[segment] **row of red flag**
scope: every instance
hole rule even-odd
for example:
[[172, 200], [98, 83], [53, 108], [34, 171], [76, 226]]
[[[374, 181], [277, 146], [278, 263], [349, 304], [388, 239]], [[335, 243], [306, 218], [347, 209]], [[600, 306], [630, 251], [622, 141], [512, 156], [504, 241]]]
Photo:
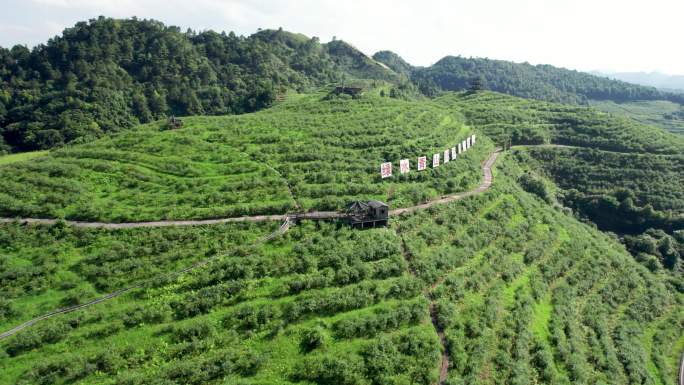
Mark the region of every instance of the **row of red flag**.
[[[451, 160], [453, 160], [459, 155], [471, 148], [475, 143], [476, 136], [473, 134], [450, 149], [443, 150], [443, 163], [447, 163]], [[382, 178], [392, 177], [392, 162], [385, 162], [381, 164], [380, 170]], [[400, 173], [403, 174], [410, 172], [410, 163], [409, 159], [400, 159]], [[425, 170], [427, 167], [427, 156], [423, 156], [417, 158], [417, 171]], [[435, 153], [432, 158], [432, 167], [435, 168], [439, 166], [442, 155], [441, 153]]]

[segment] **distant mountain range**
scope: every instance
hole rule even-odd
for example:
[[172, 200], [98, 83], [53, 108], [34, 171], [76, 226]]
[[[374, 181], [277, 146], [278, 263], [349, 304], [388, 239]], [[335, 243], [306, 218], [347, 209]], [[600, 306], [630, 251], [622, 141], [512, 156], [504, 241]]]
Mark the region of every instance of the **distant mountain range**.
[[656, 87], [663, 90], [684, 93], [684, 75], [670, 75], [659, 72], [611, 72], [593, 71], [590, 73], [600, 76], [606, 76], [610, 78], [623, 81], [646, 86]]

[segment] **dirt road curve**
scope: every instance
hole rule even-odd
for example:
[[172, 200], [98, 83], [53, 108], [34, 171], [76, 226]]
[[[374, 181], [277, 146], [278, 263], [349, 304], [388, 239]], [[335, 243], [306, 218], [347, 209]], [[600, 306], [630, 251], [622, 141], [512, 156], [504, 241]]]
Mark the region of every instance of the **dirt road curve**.
[[489, 157], [484, 164], [482, 168], [483, 174], [483, 180], [479, 186], [472, 190], [460, 193], [458, 193], [442, 197], [442, 198], [433, 200], [426, 203], [410, 207], [390, 210], [390, 216], [398, 215], [428, 208], [433, 206], [447, 203], [482, 193], [490, 188], [493, 180], [492, 171], [492, 167], [500, 153], [500, 149], [498, 147]]
[[[277, 214], [275, 215], [262, 215], [214, 219], [198, 220], [176, 220], [141, 222], [113, 223], [103, 222], [63, 221], [68, 225], [85, 228], [98, 228], [113, 229], [180, 226], [208, 225], [225, 223], [240, 222], [283, 221], [290, 216], [294, 218], [295, 214]], [[416, 211], [457, 200], [481, 193], [489, 189], [492, 183], [492, 173], [491, 169], [501, 150], [497, 148], [488, 158], [482, 168], [484, 178], [481, 184], [475, 189], [465, 192], [450, 195], [415, 206], [391, 210], [389, 215], [397, 215]], [[339, 212], [321, 211], [296, 214], [297, 219], [333, 219], [341, 216]], [[53, 219], [31, 218], [0, 218], [0, 223], [7, 223], [17, 221], [21, 223], [52, 225], [59, 220]]]

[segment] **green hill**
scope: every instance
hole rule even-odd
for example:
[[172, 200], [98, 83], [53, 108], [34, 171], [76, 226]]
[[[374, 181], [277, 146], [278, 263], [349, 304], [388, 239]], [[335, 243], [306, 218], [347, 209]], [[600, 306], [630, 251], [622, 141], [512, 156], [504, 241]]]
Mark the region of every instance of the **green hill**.
[[449, 362], [447, 383], [485, 384], [506, 383], [639, 383], [674, 384], [682, 345], [683, 295], [676, 290], [682, 278], [665, 270], [650, 271], [635, 261], [619, 243], [558, 210], [517, 186], [523, 171], [511, 155], [499, 160], [494, 188], [482, 195], [392, 219], [390, 228], [359, 231], [331, 224], [305, 222], [273, 240], [262, 244], [256, 240], [274, 229], [278, 224], [239, 224], [178, 228], [115, 230], [76, 229], [60, 225], [44, 227], [0, 224], [0, 293], [0, 325], [2, 330], [59, 305], [78, 303], [124, 286], [183, 268], [208, 256], [223, 255], [208, 266], [181, 276], [152, 279], [142, 288], [108, 302], [44, 322], [2, 342], [0, 383], [177, 384], [281, 384], [298, 383], [317, 384], [436, 383], [442, 348], [436, 330], [444, 330]]
[[84, 141], [170, 115], [220, 114], [236, 114], [255, 111], [271, 105], [278, 94], [291, 90], [310, 90], [332, 82], [341, 82], [355, 78], [392, 80], [398, 76], [341, 40], [322, 45], [317, 39], [280, 30], [265, 30], [248, 37], [210, 31], [200, 32], [186, 31], [151, 20], [100, 18], [66, 29], [62, 35], [30, 50], [22, 45], [0, 51], [0, 151], [43, 149], [78, 140]]
[[[447, 95], [437, 99], [438, 103], [461, 110], [469, 125], [493, 138], [497, 142], [523, 146], [515, 149], [517, 159], [527, 169], [527, 176], [520, 181], [529, 189], [550, 202], [557, 201], [574, 211], [579, 218], [593, 222], [600, 229], [618, 234], [634, 256], [653, 267], [664, 266], [675, 271], [682, 270], [680, 259], [684, 256], [684, 173], [684, 139], [659, 128], [589, 108], [534, 101], [488, 92]], [[554, 186], [545, 186], [544, 178], [549, 178]]]
[[[0, 216], [62, 217], [82, 220], [135, 221], [165, 219], [210, 218], [262, 214], [281, 214], [298, 210], [319, 209], [341, 209], [350, 201], [356, 199], [381, 199], [396, 207], [411, 205], [442, 194], [469, 189], [479, 183], [479, 165], [493, 149], [492, 143], [485, 138], [478, 145], [455, 161], [435, 169], [398, 175], [399, 159], [409, 158], [415, 171], [417, 156], [429, 156], [455, 146], [472, 133], [463, 123], [461, 115], [429, 102], [411, 102], [382, 97], [371, 92], [359, 99], [340, 97], [329, 98], [325, 92], [304, 96], [296, 96], [273, 108], [256, 113], [233, 116], [185, 118], [183, 129], [166, 130], [164, 123], [153, 123], [83, 145], [68, 146], [32, 162], [16, 163], [0, 168]], [[394, 178], [382, 180], [379, 172], [380, 162], [393, 161], [396, 169]]]
[[467, 93], [450, 93], [436, 99], [437, 103], [451, 109], [456, 109], [462, 112], [468, 124], [484, 132], [498, 143], [509, 141], [513, 144], [542, 144], [549, 143], [587, 147], [612, 151], [636, 153], [680, 154], [684, 146], [684, 138], [661, 129], [619, 116], [583, 106], [568, 105], [531, 100], [493, 92], [485, 92]]
[[[684, 101], [681, 95], [546, 65], [535, 66], [488, 59], [470, 59], [448, 56], [429, 67], [413, 67], [391, 51], [380, 51], [371, 58], [348, 43], [337, 40], [322, 44], [317, 38], [281, 30], [261, 30], [248, 37], [227, 33], [186, 31], [152, 20], [100, 18], [67, 28], [60, 36], [30, 50], [23, 46], [0, 48], [0, 153], [54, 148], [69, 143], [87, 142], [104, 135], [169, 116], [238, 114], [257, 111], [270, 106], [288, 91], [309, 92], [325, 85], [365, 81], [386, 82], [390, 85], [389, 96], [405, 98], [414, 97], [420, 92], [430, 97], [441, 92], [468, 89], [474, 78], [482, 78], [486, 88], [513, 95], [549, 101], [585, 104], [595, 100], [619, 102], [667, 100], [681, 105]], [[665, 126], [671, 127], [676, 116], [654, 111], [648, 112]]]
[[645, 100], [666, 100], [684, 105], [684, 97], [680, 94], [658, 90], [654, 87], [643, 86], [572, 70], [546, 65], [535, 65], [483, 58], [466, 58], [459, 56], [446, 56], [431, 66], [427, 67], [412, 67], [392, 51], [380, 51], [373, 57], [400, 73], [407, 74], [424, 94], [433, 95], [441, 91], [459, 91], [469, 89], [474, 79], [481, 78], [487, 89], [516, 96], [547, 101], [577, 104], [586, 104], [591, 100], [607, 100], [618, 102]]
[[[0, 49], [0, 153], [34, 150], [0, 157], [0, 384], [204, 385], [355, 384], [626, 384], [675, 385], [684, 341], [684, 138], [652, 125], [676, 129], [682, 96], [562, 68], [448, 56], [431, 67], [414, 67], [389, 50], [370, 57], [339, 39], [328, 43], [284, 30], [261, 30], [248, 37], [227, 33], [182, 31], [153, 20], [100, 18], [76, 24], [42, 46]], [[409, 208], [404, 214], [392, 214], [387, 227], [359, 230], [333, 220], [275, 222], [285, 214], [343, 210], [351, 200], [385, 200], [392, 209]], [[477, 134], [476, 146], [448, 162], [432, 168], [430, 158]], [[203, 225], [135, 227], [138, 221], [220, 219]], [[6, 337], [4, 332], [58, 308], [88, 306], [50, 317]], [[447, 92], [469, 88], [475, 77], [493, 91]], [[393, 176], [382, 179], [379, 164], [392, 161]], [[100, 227], [74, 221], [121, 223], [118, 228]], [[418, 156], [428, 156], [427, 170], [415, 170]], [[410, 173], [399, 173], [399, 159], [410, 159]], [[11, 218], [57, 219], [39, 225]], [[169, 115], [182, 115], [180, 128], [169, 125]], [[489, 165], [494, 159], [493, 183], [489, 189]]]
[[[664, 181], [682, 177], [677, 154], [681, 137], [590, 109], [535, 102], [489, 92], [447, 95], [436, 100], [406, 101], [383, 97], [373, 89], [356, 99], [326, 93], [292, 95], [272, 109], [236, 116], [186, 118], [182, 129], [167, 130], [164, 124], [152, 123], [86, 144], [68, 146], [44, 156], [0, 165], [3, 181], [2, 210], [8, 214], [115, 220], [212, 217], [316, 208], [333, 209], [351, 199], [381, 198], [398, 208], [476, 186], [481, 180], [480, 164], [498, 141], [514, 132], [514, 144], [574, 140], [578, 148], [540, 147], [518, 148], [498, 159], [493, 189], [459, 201], [392, 218], [389, 228], [360, 231], [330, 223], [305, 221], [270, 241], [262, 240], [279, 226], [274, 222], [228, 224], [208, 226], [110, 230], [12, 224], [0, 224], [0, 332], [57, 307], [80, 304], [134, 284], [142, 286], [102, 304], [42, 322], [0, 342], [0, 384], [37, 383], [139, 384], [436, 383], [442, 358], [449, 358], [447, 383], [484, 384], [507, 383], [675, 383], [679, 355], [684, 345], [684, 287], [676, 232], [627, 234], [621, 242], [584, 223], [554, 202], [558, 200], [591, 217], [571, 203], [570, 186], [584, 196], [610, 193], [585, 173], [609, 172], [611, 184], [657, 206], [657, 210], [679, 210], [683, 198], [677, 189], [666, 194]], [[451, 146], [473, 132], [478, 133], [478, 144], [463, 156], [436, 169], [380, 180], [378, 162], [428, 154]], [[619, 170], [621, 164], [644, 160], [643, 168], [668, 169], [660, 183], [633, 184], [645, 175]], [[180, 275], [172, 274], [196, 264], [201, 267]]]

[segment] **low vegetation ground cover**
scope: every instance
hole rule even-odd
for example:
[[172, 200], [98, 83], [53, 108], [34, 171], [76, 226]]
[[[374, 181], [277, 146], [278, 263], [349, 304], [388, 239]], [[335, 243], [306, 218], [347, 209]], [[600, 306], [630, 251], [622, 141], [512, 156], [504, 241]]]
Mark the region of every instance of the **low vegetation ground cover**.
[[[445, 330], [450, 361], [448, 384], [547, 383], [653, 383], [674, 384], [683, 323], [681, 277], [664, 269], [650, 270], [635, 261], [620, 244], [520, 188], [516, 183], [523, 171], [509, 154], [499, 164], [494, 189], [477, 196], [393, 219], [389, 228], [359, 231], [335, 224], [304, 222], [269, 243], [254, 245], [253, 240], [273, 229], [278, 224], [231, 224], [209, 227], [115, 230], [79, 230], [61, 227], [29, 227], [16, 224], [3, 224], [2, 254], [14, 264], [5, 268], [2, 289], [10, 299], [3, 304], [4, 327], [26, 318], [24, 302], [53, 290], [63, 298], [73, 289], [56, 287], [59, 277], [69, 276], [71, 281], [94, 292], [105, 291], [221, 251], [228, 254], [205, 268], [168, 280], [153, 279], [143, 288], [87, 310], [54, 318], [0, 343], [0, 383], [131, 384], [247, 384], [328, 383], [357, 384], [435, 383], [442, 351], [428, 312], [430, 301], [435, 303], [438, 324]], [[53, 247], [75, 257], [53, 269], [39, 270], [29, 264], [37, 255], [54, 254]], [[44, 285], [30, 291], [8, 279], [14, 271], [43, 278]], [[123, 243], [137, 245], [123, 250], [112, 246]], [[189, 244], [179, 257], [177, 243]], [[114, 279], [99, 280], [98, 272]]]
[[0, 155], [0, 165], [4, 165], [8, 164], [27, 160], [32, 159], [46, 155], [49, 151], [33, 151], [31, 152], [16, 153], [14, 154]]

